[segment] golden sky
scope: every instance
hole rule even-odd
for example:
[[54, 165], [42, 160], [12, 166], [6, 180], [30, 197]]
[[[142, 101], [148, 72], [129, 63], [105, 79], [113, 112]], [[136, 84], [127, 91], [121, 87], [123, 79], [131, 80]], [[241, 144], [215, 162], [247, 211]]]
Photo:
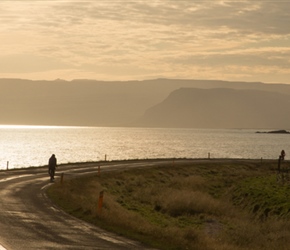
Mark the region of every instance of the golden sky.
[[290, 0], [282, 1], [249, 1], [245, 0], [233, 1], [205, 0], [201, 1], [189, 0], [101, 0], [87, 1], [65, 0], [25, 0], [19, 1], [0, 1], [0, 78], [46, 79], [50, 80], [59, 78], [67, 80], [76, 79], [119, 80], [138, 80], [159, 78], [214, 79], [236, 81], [254, 81], [290, 83]]

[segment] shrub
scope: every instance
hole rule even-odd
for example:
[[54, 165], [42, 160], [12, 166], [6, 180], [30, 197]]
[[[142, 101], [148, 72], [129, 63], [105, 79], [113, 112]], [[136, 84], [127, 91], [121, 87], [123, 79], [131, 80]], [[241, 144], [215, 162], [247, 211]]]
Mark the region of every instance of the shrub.
[[162, 191], [159, 198], [156, 202], [159, 206], [161, 211], [168, 214], [172, 216], [190, 215], [203, 214], [201, 213], [208, 214], [214, 214], [218, 215], [222, 213], [223, 209], [221, 202], [213, 198], [209, 194], [199, 191], [167, 189]]

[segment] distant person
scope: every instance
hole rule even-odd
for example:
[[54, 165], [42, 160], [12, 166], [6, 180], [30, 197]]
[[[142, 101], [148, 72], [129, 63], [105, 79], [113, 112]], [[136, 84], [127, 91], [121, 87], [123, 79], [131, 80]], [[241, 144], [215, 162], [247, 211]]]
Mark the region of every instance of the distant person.
[[280, 158], [281, 156], [281, 160], [284, 160], [285, 156], [286, 155], [284, 150], [282, 150], [281, 153]]
[[48, 167], [49, 167], [48, 172], [50, 176], [50, 181], [53, 182], [55, 173], [55, 171], [57, 164], [57, 160], [54, 154], [51, 154], [53, 155], [49, 158]]

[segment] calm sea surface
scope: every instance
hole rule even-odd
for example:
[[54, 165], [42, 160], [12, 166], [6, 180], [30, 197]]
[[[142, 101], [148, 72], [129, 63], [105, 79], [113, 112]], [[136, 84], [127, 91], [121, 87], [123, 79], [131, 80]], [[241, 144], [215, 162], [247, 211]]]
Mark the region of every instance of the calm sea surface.
[[196, 129], [141, 128], [81, 127], [64, 127], [0, 126], [0, 169], [6, 169], [8, 164], [9, 168], [23, 168], [33, 166], [41, 166], [46, 165], [51, 154], [55, 154], [59, 163], [81, 162], [92, 161], [109, 160], [164, 158], [207, 158], [209, 153], [211, 158], [277, 159], [282, 149], [286, 150], [286, 160], [288, 151], [290, 155], [290, 134], [257, 134], [255, 130], [232, 130]]

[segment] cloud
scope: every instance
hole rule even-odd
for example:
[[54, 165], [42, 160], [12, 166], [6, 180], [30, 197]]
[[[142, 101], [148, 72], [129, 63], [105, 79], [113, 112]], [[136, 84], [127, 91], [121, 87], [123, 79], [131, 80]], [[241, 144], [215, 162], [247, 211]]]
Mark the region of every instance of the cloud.
[[68, 65], [66, 65], [59, 60], [55, 60], [52, 58], [35, 55], [18, 54], [12, 55], [11, 54], [7, 56], [0, 55], [0, 63], [1, 73], [21, 73], [36, 72], [49, 71], [59, 69], [66, 69]]
[[[229, 68], [240, 68], [241, 72], [252, 71], [246, 74], [254, 78], [261, 77], [261, 81], [268, 79], [265, 73], [272, 67], [277, 70], [276, 79], [288, 81], [290, 74], [286, 69], [289, 65], [290, 19], [290, 2], [284, 1], [199, 1], [185, 0], [181, 1], [163, 0], [146, 1], [142, 0], [130, 1], [121, 0], [106, 1], [5, 1], [0, 3], [0, 33], [2, 57], [9, 58], [9, 65], [0, 65], [0, 75], [4, 72], [1, 68], [16, 74], [20, 72], [29, 71], [33, 74], [33, 67], [26, 67], [17, 61], [27, 55], [27, 59], [32, 55], [31, 59], [41, 63], [35, 69], [43, 79], [54, 70], [54, 72], [74, 72], [73, 76], [80, 74], [79, 78], [86, 78], [86, 74], [92, 76], [108, 78], [146, 78], [157, 75], [168, 77], [207, 78], [206, 73], [212, 78], [215, 74], [223, 79], [230, 80], [234, 77], [232, 73], [222, 71]], [[264, 75], [259, 74], [255, 76], [260, 70], [264, 66]], [[279, 70], [284, 73], [282, 78], [278, 76]], [[240, 78], [245, 75], [236, 73], [236, 78]], [[39, 58], [46, 58], [46, 63]]]

